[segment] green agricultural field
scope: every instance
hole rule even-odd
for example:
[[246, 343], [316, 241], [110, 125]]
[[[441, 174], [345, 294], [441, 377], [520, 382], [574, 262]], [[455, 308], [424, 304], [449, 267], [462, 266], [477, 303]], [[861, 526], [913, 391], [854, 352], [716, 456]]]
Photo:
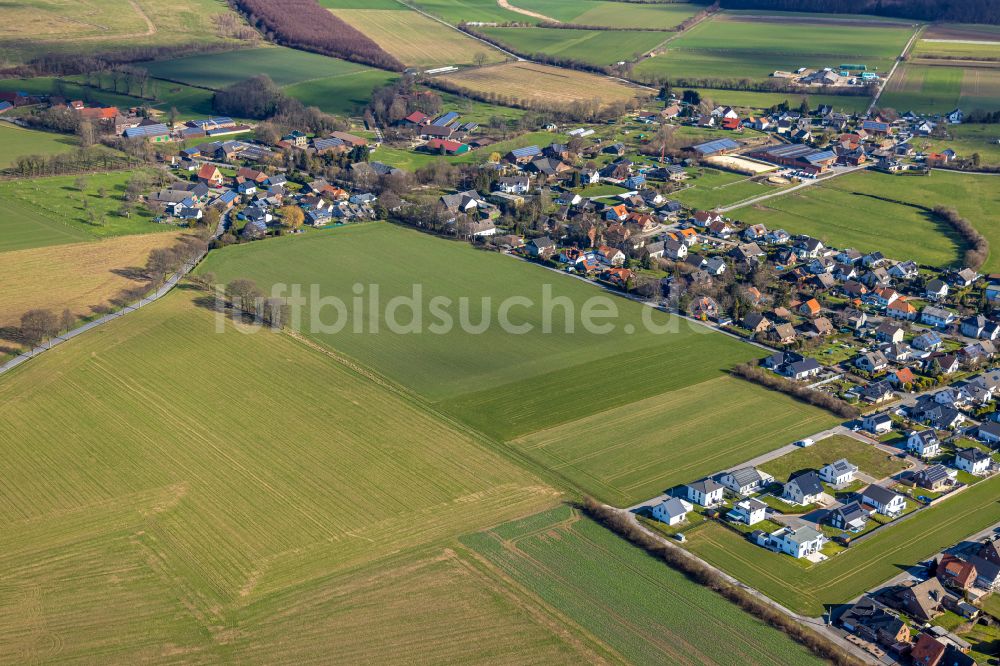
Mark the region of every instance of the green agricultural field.
[[906, 462], [871, 445], [845, 435], [835, 435], [819, 441], [807, 448], [800, 448], [769, 462], [760, 465], [760, 469], [772, 475], [778, 481], [787, 481], [792, 473], [802, 470], [813, 469], [817, 471], [825, 465], [843, 458], [858, 466], [860, 471], [878, 480], [895, 474], [907, 468]]
[[[838, 420], [825, 412], [735, 378], [721, 376], [694, 384], [690, 367], [679, 368], [674, 391], [662, 386], [667, 392], [622, 406], [581, 416], [577, 421], [532, 433], [512, 443], [544, 466], [558, 471], [588, 492], [618, 506], [628, 506], [663, 492], [672, 487], [733, 466], [835, 424]], [[713, 404], [712, 396], [725, 396], [724, 417], [709, 405]]]
[[482, 533], [462, 538], [463, 542], [508, 577], [532, 590], [555, 613], [567, 616], [614, 651], [613, 661], [633, 663], [708, 663], [729, 666], [746, 663], [791, 665], [820, 663], [818, 659], [784, 635], [746, 614], [707, 589], [625, 542], [597, 524], [564, 507]]
[[[152, 76], [163, 80], [157, 82], [158, 93], [162, 95], [171, 91], [171, 81], [215, 90], [220, 89], [259, 73], [267, 74], [289, 95], [298, 99], [307, 105], [314, 105], [329, 113], [347, 114], [354, 113], [366, 104], [374, 89], [386, 85], [398, 77], [393, 73], [317, 54], [280, 47], [263, 47], [219, 54], [201, 55], [150, 63], [148, 67]], [[208, 99], [205, 116], [211, 112], [211, 90], [201, 91]], [[170, 100], [166, 97], [164, 106], [169, 109]]]
[[865, 111], [870, 104], [871, 98], [866, 95], [821, 95], [811, 94], [805, 95], [790, 93], [770, 93], [701, 88], [679, 88], [678, 95], [682, 90], [693, 89], [700, 93], [703, 99], [710, 99], [715, 103], [757, 110], [766, 109], [784, 102], [789, 104], [793, 108], [797, 108], [805, 98], [813, 110], [821, 105], [829, 105], [835, 110], [847, 113], [856, 113]]
[[692, 176], [687, 182], [690, 186], [686, 189], [671, 194], [670, 197], [680, 201], [687, 206], [695, 209], [708, 210], [721, 206], [731, 205], [758, 196], [777, 191], [777, 187], [755, 182], [745, 175], [728, 172], [706, 167], [692, 170]]
[[[510, 4], [516, 7], [538, 13], [560, 22], [584, 25], [626, 28], [654, 28], [668, 30], [673, 28], [699, 11], [704, 10], [703, 6], [681, 2], [664, 4], [625, 4], [600, 0], [513, 0]], [[532, 17], [521, 14], [521, 21], [532, 21]]]
[[1000, 59], [1000, 41], [989, 42], [974, 40], [978, 43], [970, 43], [966, 41], [944, 41], [921, 39], [915, 43], [912, 53], [913, 57], [936, 57], [953, 59], [957, 58], [975, 60], [995, 60]]
[[[120, 217], [117, 212], [121, 205], [121, 196], [132, 172], [121, 171], [104, 174], [91, 174], [84, 176], [85, 187], [82, 192], [76, 188], [76, 176], [61, 176], [0, 181], [0, 206], [7, 212], [0, 217], [0, 251], [16, 250], [130, 234], [170, 231], [177, 227], [153, 223], [149, 213], [137, 208], [130, 218]], [[91, 210], [98, 216], [97, 223], [92, 223], [90, 217]]]
[[877, 27], [859, 25], [818, 23], [807, 19], [773, 21], [757, 20], [721, 15], [701, 23], [669, 43], [664, 54], [643, 61], [636, 69], [636, 74], [649, 79], [667, 76], [673, 79], [694, 78], [712, 78], [731, 79], [744, 78], [765, 79], [775, 70], [793, 70], [799, 67], [813, 67], [836, 66], [845, 61], [866, 63], [870, 70], [887, 71], [912, 34], [912, 29], [884, 24]]
[[930, 60], [923, 60], [901, 66], [891, 80], [879, 102], [880, 106], [926, 113], [945, 113], [959, 106], [967, 112], [975, 109], [993, 110], [1000, 106], [1000, 67], [995, 63], [990, 66], [948, 65], [945, 60], [937, 64], [928, 64]]
[[127, 663], [183, 660], [187, 663], [321, 661], [334, 654], [348, 662], [480, 663], [539, 651], [546, 662], [587, 663], [592, 656], [575, 654], [575, 627], [533, 621], [529, 602], [500, 588], [447, 550], [457, 536], [553, 507], [558, 495], [536, 478], [437, 419], [403, 395], [356, 373], [327, 354], [288, 335], [264, 330], [243, 334], [231, 322], [218, 329], [213, 311], [196, 305], [198, 292], [180, 291], [123, 319], [79, 337], [0, 378], [0, 601], [0, 661], [87, 661], [99, 653], [105, 661]]
[[[940, 204], [956, 207], [961, 214], [971, 220], [993, 244], [1000, 243], [1000, 194], [992, 176], [934, 170], [930, 176], [897, 176], [872, 172], [861, 172], [835, 178], [827, 182], [733, 211], [733, 216], [748, 223], [763, 223], [770, 228], [783, 228], [792, 233], [810, 234], [839, 247], [852, 247], [864, 251], [880, 250], [888, 256], [901, 260], [912, 259], [922, 263], [945, 266], [960, 262], [963, 249], [962, 241], [949, 226], [937, 220], [925, 209]], [[993, 254], [984, 267], [988, 270], [1000, 269], [1000, 258]], [[883, 199], [906, 202], [912, 205], [890, 202]]]
[[980, 482], [947, 500], [917, 513], [905, 521], [880, 529], [873, 535], [822, 563], [806, 566], [785, 555], [776, 554], [752, 544], [724, 527], [710, 521], [686, 533], [690, 550], [794, 611], [814, 616], [820, 616], [830, 604], [844, 603], [900, 573], [902, 567], [910, 566], [971, 535], [1000, 521], [1000, 504], [996, 500], [1000, 487], [1000, 478], [994, 477]]
[[979, 153], [982, 164], [1000, 165], [1000, 126], [991, 124], [962, 124], [960, 125], [949, 125], [945, 128], [950, 138], [945, 139], [928, 138], [916, 138], [912, 140], [913, 144], [929, 152], [940, 152], [951, 147], [962, 158], [970, 157], [975, 153]]
[[13, 165], [18, 157], [28, 155], [42, 155], [46, 156], [71, 151], [77, 147], [78, 143], [75, 137], [40, 131], [25, 129], [12, 124], [0, 123], [0, 169]]
[[[232, 248], [212, 254], [200, 269], [213, 272], [221, 282], [248, 276], [262, 286], [302, 284], [306, 296], [314, 283], [318, 297], [343, 299], [347, 318], [361, 316], [348, 326], [333, 304], [319, 314], [317, 297], [305, 309], [299, 324], [307, 336], [343, 353], [418, 394], [440, 410], [498, 440], [521, 438], [512, 448], [558, 474], [573, 488], [583, 488], [609, 501], [631, 504], [662, 490], [665, 483], [679, 482], [727, 466], [831, 425], [833, 420], [824, 412], [721, 376], [731, 366], [759, 355], [759, 350], [696, 325], [605, 294], [592, 286], [498, 254], [484, 252], [378, 222]], [[390, 330], [385, 309], [390, 300], [412, 295], [420, 290], [420, 334]], [[748, 429], [733, 428], [730, 420], [718, 419], [710, 396], [720, 393], [741, 398], [726, 403], [727, 414], [737, 409]], [[584, 307], [618, 314], [600, 321], [613, 324], [613, 331], [587, 330], [581, 321]], [[680, 464], [673, 455], [655, 456], [659, 446], [669, 441], [667, 448], [698, 451], [689, 464]], [[498, 324], [501, 308], [510, 313], [510, 324], [532, 328], [508, 333]], [[412, 308], [399, 303], [395, 322], [413, 326]], [[339, 319], [346, 326], [338, 331], [323, 331], [312, 325], [314, 315], [332, 327]], [[371, 336], [371, 298], [377, 286], [379, 306], [373, 319], [379, 335]], [[572, 309], [573, 335], [563, 334], [567, 309]], [[456, 325], [442, 332], [441, 307]], [[636, 444], [628, 452], [621, 442], [625, 431]], [[621, 422], [623, 428], [602, 432], [602, 425]], [[360, 310], [352, 303], [358, 290], [363, 293]], [[549, 311], [550, 333], [545, 333], [545, 311]], [[393, 260], [371, 262], [377, 253]], [[730, 423], [725, 433], [711, 424]], [[446, 300], [434, 311], [431, 299]]]
[[522, 28], [482, 27], [479, 31], [516, 52], [570, 59], [597, 65], [611, 65], [619, 61], [633, 60], [655, 47], [666, 39], [667, 33], [641, 31], [585, 30], [543, 28], [539, 27]]

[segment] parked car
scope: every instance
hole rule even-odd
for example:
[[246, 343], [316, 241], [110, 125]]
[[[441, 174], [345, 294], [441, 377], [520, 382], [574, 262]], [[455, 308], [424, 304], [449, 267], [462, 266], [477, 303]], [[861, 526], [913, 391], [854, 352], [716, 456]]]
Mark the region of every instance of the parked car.
[[814, 440], [810, 438], [805, 438], [798, 441], [797, 440], [796, 445], [804, 448], [814, 445]]

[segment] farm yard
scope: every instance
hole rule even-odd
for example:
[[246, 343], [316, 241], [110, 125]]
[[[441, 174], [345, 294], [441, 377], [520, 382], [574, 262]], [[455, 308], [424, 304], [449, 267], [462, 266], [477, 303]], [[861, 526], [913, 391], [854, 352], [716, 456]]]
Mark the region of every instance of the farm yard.
[[[231, 322], [218, 334], [213, 312], [195, 305], [197, 292], [183, 291], [70, 342], [0, 378], [0, 472], [5, 480], [0, 505], [0, 622], [4, 627], [0, 655], [49, 655], [58, 661], [79, 660], [100, 651], [110, 661], [160, 660], [179, 653], [205, 661], [285, 658], [293, 648], [302, 660], [318, 659], [342, 643], [356, 650], [372, 650], [365, 637], [386, 637], [403, 652], [410, 648], [400, 625], [424, 627], [421, 638], [470, 658], [506, 643], [561, 651], [555, 638], [542, 635], [514, 604], [483, 588], [472, 574], [450, 563], [444, 548], [457, 536], [552, 507], [558, 495], [536, 478], [415, 406], [408, 398], [356, 374], [324, 352], [285, 335], [264, 330], [245, 336]], [[463, 601], [440, 615], [468, 629], [471, 647], [452, 646], [432, 624], [410, 624], [413, 603], [458, 594]], [[346, 630], [363, 619], [356, 604], [396, 599], [347, 637], [307, 618], [324, 617]], [[275, 399], [275, 396], [323, 396], [320, 400]], [[33, 612], [25, 613], [24, 594], [36, 601]], [[398, 593], [417, 585], [412, 599]], [[219, 395], [232, 403], [219, 410]]]
[[[930, 176], [898, 176], [873, 172], [848, 174], [813, 187], [733, 211], [733, 216], [748, 223], [764, 223], [770, 228], [783, 228], [792, 233], [804, 233], [841, 247], [853, 247], [862, 251], [880, 250], [888, 256], [902, 260], [909, 259], [932, 265], [951, 265], [960, 261], [963, 248], [961, 240], [947, 224], [937, 220], [925, 209], [938, 205], [954, 206], [993, 243], [1000, 243], [1000, 227], [996, 211], [1000, 196], [990, 176], [934, 170]], [[1000, 259], [992, 255], [984, 268], [991, 271], [1000, 268]]]
[[[820, 410], [732, 377], [717, 377], [696, 383], [687, 377], [677, 382], [681, 387], [613, 409], [593, 412], [574, 421], [518, 438], [512, 443], [530, 457], [568, 477], [592, 495], [617, 506], [629, 506], [663, 492], [672, 487], [730, 467], [835, 424], [836, 418]], [[713, 396], [726, 396], [719, 408], [726, 411], [724, 420], [711, 405]]]
[[918, 512], [905, 521], [880, 529], [876, 533], [824, 562], [807, 566], [801, 561], [765, 550], [715, 522], [708, 521], [685, 532], [688, 539], [687, 547], [702, 558], [739, 578], [795, 612], [819, 617], [830, 604], [844, 603], [900, 573], [900, 565], [916, 563], [1000, 520], [1000, 504], [996, 501], [1000, 477], [991, 477], [936, 505]]
[[363, 9], [331, 9], [333, 13], [366, 35], [399, 60], [409, 66], [418, 67], [436, 67], [477, 63], [480, 58], [486, 63], [503, 61], [506, 57], [495, 49], [443, 24], [411, 10]]
[[614, 651], [612, 660], [633, 663], [676, 663], [687, 660], [730, 666], [747, 663], [792, 665], [821, 663], [817, 658], [779, 632], [763, 624], [707, 589], [635, 548], [597, 524], [563, 507], [462, 539], [463, 543], [505, 576], [534, 591], [545, 605], [564, 615]]
[[662, 43], [669, 35], [665, 33], [646, 31], [584, 30], [531, 27], [483, 27], [476, 30], [517, 53], [567, 59], [600, 66], [609, 66], [621, 61], [634, 60]]
[[121, 196], [132, 173], [124, 171], [93, 174], [83, 177], [84, 190], [77, 190], [77, 176], [58, 176], [25, 180], [18, 179], [0, 182], [0, 204], [8, 214], [0, 216], [0, 252], [89, 240], [119, 235], [168, 231], [174, 227], [153, 223], [150, 213], [138, 209], [128, 218], [120, 216]]
[[771, 21], [725, 14], [721, 14], [703, 22], [685, 32], [668, 44], [663, 54], [642, 61], [636, 68], [636, 75], [649, 80], [668, 75], [672, 80], [713, 78], [722, 79], [750, 78], [764, 80], [775, 70], [791, 71], [799, 67], [834, 67], [845, 61], [866, 63], [870, 71], [888, 71], [912, 34], [912, 28], [882, 24], [875, 26], [821, 23], [807, 19]]
[[564, 69], [533, 63], [517, 62], [464, 70], [438, 77], [445, 81], [479, 93], [494, 96], [498, 102], [504, 100], [551, 104], [592, 103], [607, 104], [615, 102], [626, 102], [649, 93], [638, 88], [587, 72]]

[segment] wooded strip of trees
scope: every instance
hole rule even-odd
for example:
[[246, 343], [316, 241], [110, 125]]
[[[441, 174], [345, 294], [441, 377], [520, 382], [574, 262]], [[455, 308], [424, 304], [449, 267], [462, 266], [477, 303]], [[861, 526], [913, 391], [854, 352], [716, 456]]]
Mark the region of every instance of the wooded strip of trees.
[[990, 249], [988, 240], [966, 219], [961, 216], [956, 209], [939, 205], [934, 207], [932, 211], [936, 216], [945, 221], [957, 232], [970, 247], [965, 251], [964, 262], [967, 267], [977, 270], [984, 264], [989, 255]]
[[604, 505], [587, 496], [578, 507], [587, 515], [621, 537], [682, 573], [691, 580], [712, 590], [768, 625], [781, 631], [819, 656], [838, 666], [860, 666], [864, 663], [827, 638], [807, 627], [746, 589], [729, 581], [713, 569], [680, 549], [666, 545], [640, 528], [620, 511]]
[[280, 3], [269, 0], [232, 0], [235, 8], [245, 14], [250, 24], [258, 28], [273, 41], [283, 45], [370, 65], [392, 71], [403, 71], [405, 66], [368, 37], [320, 5], [314, 0], [284, 0]]
[[114, 51], [90, 55], [68, 54], [50, 54], [33, 59], [26, 64], [0, 69], [0, 78], [29, 78], [37, 76], [64, 76], [103, 71], [115, 65], [143, 61], [172, 59], [197, 54], [226, 51], [255, 46], [254, 42], [235, 44], [231, 42], [205, 42], [190, 44], [163, 46], [128, 46]]
[[756, 9], [790, 11], [827, 13], [872, 14], [880, 16], [913, 19], [923, 21], [944, 21], [966, 23], [1000, 24], [1000, 0], [722, 0], [721, 7], [731, 9]]
[[731, 371], [733, 375], [773, 390], [782, 392], [806, 403], [825, 409], [845, 419], [853, 419], [860, 416], [860, 411], [857, 407], [846, 402], [831, 394], [811, 389], [794, 381], [781, 377], [750, 363], [736, 365]]
[[3, 175], [22, 177], [33, 177], [59, 175], [98, 171], [108, 171], [133, 167], [142, 163], [142, 160], [133, 159], [98, 148], [93, 148], [52, 155], [25, 155], [17, 158], [12, 166], [4, 170]]

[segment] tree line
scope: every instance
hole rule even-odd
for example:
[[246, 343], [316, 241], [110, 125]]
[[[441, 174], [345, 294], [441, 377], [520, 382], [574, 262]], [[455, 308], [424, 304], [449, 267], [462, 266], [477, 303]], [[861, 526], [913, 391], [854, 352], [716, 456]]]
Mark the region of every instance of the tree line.
[[791, 380], [781, 377], [750, 363], [744, 363], [736, 366], [730, 371], [733, 375], [773, 390], [787, 394], [803, 402], [825, 409], [845, 419], [855, 419], [860, 415], [860, 411], [857, 407], [846, 402], [829, 393], [815, 390]]
[[364, 34], [312, 0], [288, 0], [278, 3], [267, 0], [231, 0], [234, 8], [246, 15], [249, 23], [257, 28], [271, 40], [290, 47], [336, 57], [392, 71], [404, 71], [404, 65]]
[[924, 21], [944, 21], [966, 23], [1000, 24], [1000, 0], [721, 0], [722, 7], [730, 9], [758, 9], [788, 11], [829, 13], [867, 14]]
[[932, 209], [933, 214], [948, 223], [963, 239], [969, 246], [964, 255], [964, 262], [966, 266], [975, 270], [979, 269], [989, 257], [990, 249], [988, 240], [967, 219], [962, 217], [956, 209], [939, 205]]

